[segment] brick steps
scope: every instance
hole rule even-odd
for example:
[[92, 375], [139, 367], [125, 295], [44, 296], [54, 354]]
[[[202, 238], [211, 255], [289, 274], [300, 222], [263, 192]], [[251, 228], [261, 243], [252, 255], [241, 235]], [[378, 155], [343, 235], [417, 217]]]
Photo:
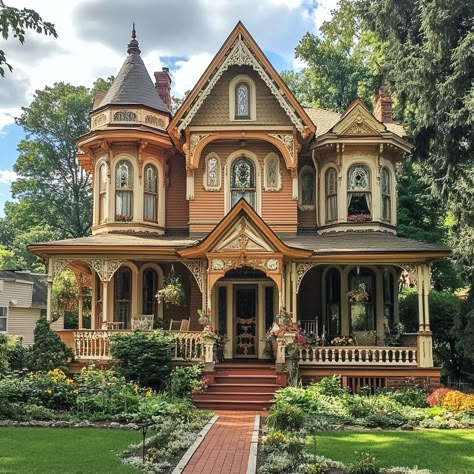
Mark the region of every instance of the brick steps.
[[280, 387], [277, 382], [278, 378], [275, 367], [268, 364], [251, 362], [247, 363], [224, 363], [215, 365], [214, 382], [210, 384], [206, 392], [194, 394], [193, 401], [198, 408], [214, 410], [234, 410], [255, 411], [268, 410], [272, 404], [274, 392]]

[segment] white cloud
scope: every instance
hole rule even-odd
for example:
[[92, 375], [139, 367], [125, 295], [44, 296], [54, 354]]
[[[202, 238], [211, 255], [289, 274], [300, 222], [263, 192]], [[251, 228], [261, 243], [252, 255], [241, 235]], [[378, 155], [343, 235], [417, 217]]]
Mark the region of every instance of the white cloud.
[[175, 65], [177, 69], [173, 72], [174, 86], [175, 95], [183, 96], [186, 91], [192, 89], [202, 74], [211, 61], [213, 57], [211, 54], [205, 53], [192, 55], [187, 61], [177, 61]]
[[15, 181], [17, 180], [17, 175], [14, 171], [8, 170], [0, 170], [0, 183], [3, 184], [10, 184]]

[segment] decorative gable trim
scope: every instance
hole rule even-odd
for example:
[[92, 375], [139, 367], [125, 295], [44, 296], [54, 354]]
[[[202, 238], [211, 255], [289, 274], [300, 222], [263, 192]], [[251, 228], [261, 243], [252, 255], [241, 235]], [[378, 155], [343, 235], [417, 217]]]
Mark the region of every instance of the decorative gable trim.
[[230, 52], [221, 63], [215, 73], [200, 94], [198, 98], [185, 117], [180, 123], [176, 129], [180, 132], [187, 128], [207, 97], [223, 74], [230, 66], [235, 65], [241, 66], [246, 65], [252, 67], [269, 88], [298, 131], [302, 133], [305, 127], [304, 123], [298, 116], [279, 90], [274, 83], [263, 67], [252, 53], [244, 38], [240, 34], [234, 43]]
[[387, 132], [385, 125], [377, 120], [370, 112], [360, 100], [355, 100], [348, 108], [342, 116], [341, 120], [332, 127], [331, 131], [339, 135], [380, 135], [385, 132]]

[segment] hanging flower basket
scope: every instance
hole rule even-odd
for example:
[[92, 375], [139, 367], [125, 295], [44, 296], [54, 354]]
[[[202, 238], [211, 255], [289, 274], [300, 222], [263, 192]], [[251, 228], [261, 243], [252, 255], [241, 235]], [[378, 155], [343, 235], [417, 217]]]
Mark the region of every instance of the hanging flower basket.
[[200, 309], [196, 312], [198, 312], [199, 318], [198, 320], [199, 324], [205, 326], [210, 324], [211, 320], [211, 314], [209, 309], [203, 310]]
[[169, 304], [180, 306], [184, 305], [185, 294], [181, 279], [173, 274], [165, 278], [164, 287], [156, 293], [156, 297], [159, 303], [163, 302]]
[[369, 295], [366, 289], [366, 285], [362, 282], [358, 283], [357, 288], [348, 292], [347, 295], [350, 303], [357, 303], [362, 304], [367, 303], [369, 299]]

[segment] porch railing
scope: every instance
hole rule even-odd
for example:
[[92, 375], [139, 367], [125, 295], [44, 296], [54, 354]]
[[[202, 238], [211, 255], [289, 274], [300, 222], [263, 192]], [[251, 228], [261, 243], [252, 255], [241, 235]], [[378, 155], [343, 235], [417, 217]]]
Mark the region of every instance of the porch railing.
[[384, 347], [343, 346], [339, 347], [322, 347], [302, 348], [299, 352], [299, 363], [306, 365], [364, 365], [371, 366], [375, 365], [392, 366], [417, 366], [417, 349], [414, 347]]
[[[108, 360], [112, 359], [110, 352], [110, 336], [124, 331], [90, 330], [73, 331], [73, 348], [74, 354], [77, 359], [90, 360]], [[173, 336], [175, 337], [175, 341], [171, 348], [172, 356], [172, 360], [181, 361], [199, 361], [203, 360], [205, 353], [205, 348], [202, 339], [201, 332], [185, 331], [187, 332], [173, 332]]]

